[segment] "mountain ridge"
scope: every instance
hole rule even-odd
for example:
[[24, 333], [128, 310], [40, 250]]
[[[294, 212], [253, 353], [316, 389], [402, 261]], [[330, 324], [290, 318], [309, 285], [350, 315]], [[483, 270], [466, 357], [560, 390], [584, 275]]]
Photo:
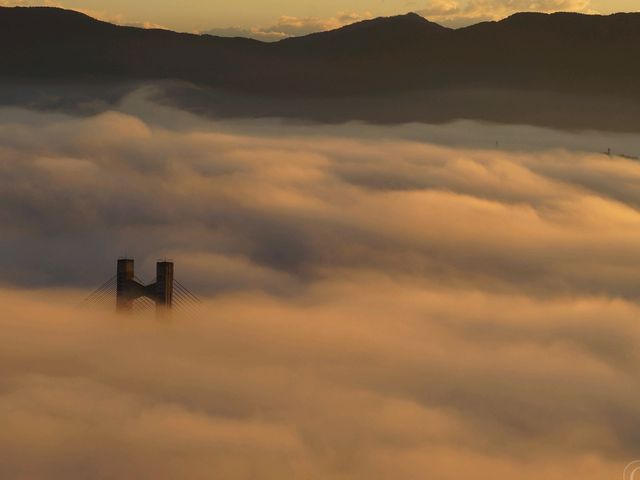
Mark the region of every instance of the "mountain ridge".
[[640, 13], [624, 13], [608, 15], [518, 13], [499, 21], [485, 22], [456, 29], [441, 26], [414, 13], [367, 20], [336, 29], [268, 43], [240, 37], [231, 38], [116, 25], [96, 19], [79, 12], [51, 7], [0, 7], [0, 79], [101, 81], [167, 79], [185, 80], [201, 85], [274, 95], [360, 95], [426, 89], [461, 88], [502, 88], [592, 94], [640, 96], [640, 67], [634, 59], [633, 47], [640, 47]]

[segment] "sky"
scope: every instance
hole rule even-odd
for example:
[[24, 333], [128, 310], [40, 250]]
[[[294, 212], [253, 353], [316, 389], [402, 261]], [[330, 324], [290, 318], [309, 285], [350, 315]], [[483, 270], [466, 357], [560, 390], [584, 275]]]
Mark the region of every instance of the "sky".
[[501, 18], [517, 11], [527, 10], [550, 11], [573, 11], [605, 13], [640, 10], [640, 0], [320, 0], [241, 0], [230, 2], [223, 0], [213, 0], [205, 1], [191, 0], [176, 2], [165, 0], [139, 0], [134, 2], [126, 0], [3, 0], [0, 5], [37, 5], [45, 3], [83, 10], [91, 14], [111, 21], [148, 26], [160, 26], [181, 31], [200, 32], [212, 30], [216, 33], [225, 33], [223, 29], [227, 29], [228, 33], [243, 33], [266, 40], [323, 29], [339, 27], [344, 24], [374, 16], [385, 16], [415, 11], [441, 23], [456, 26], [472, 23], [480, 20]]

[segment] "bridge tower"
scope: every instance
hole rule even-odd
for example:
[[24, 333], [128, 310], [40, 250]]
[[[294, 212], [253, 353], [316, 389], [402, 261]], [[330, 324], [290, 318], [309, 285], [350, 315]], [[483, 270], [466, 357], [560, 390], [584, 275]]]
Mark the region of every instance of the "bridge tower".
[[117, 311], [123, 313], [132, 312], [135, 300], [142, 297], [146, 297], [155, 302], [157, 311], [160, 314], [165, 313], [172, 308], [173, 304], [174, 278], [174, 266], [173, 262], [162, 261], [157, 263], [156, 268], [156, 281], [148, 285], [144, 285], [136, 280], [133, 259], [122, 258], [118, 260], [117, 266], [116, 285], [116, 305]]
[[117, 267], [116, 300], [116, 307], [119, 312], [128, 312], [132, 311], [135, 298], [130, 295], [130, 287], [132, 282], [135, 282], [134, 261], [133, 259], [122, 258], [118, 260]]
[[173, 302], [174, 272], [174, 264], [171, 262], [164, 261], [157, 263], [156, 268], [155, 299], [157, 311], [161, 314], [171, 309]]

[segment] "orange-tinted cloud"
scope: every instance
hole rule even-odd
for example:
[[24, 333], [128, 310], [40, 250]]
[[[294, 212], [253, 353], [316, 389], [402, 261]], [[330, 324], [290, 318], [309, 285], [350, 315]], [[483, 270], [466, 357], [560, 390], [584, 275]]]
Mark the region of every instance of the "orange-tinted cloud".
[[485, 294], [463, 289], [423, 289], [408, 281], [360, 276], [319, 282], [294, 300], [249, 293], [224, 295], [209, 303], [198, 320], [175, 318], [173, 324], [160, 325], [143, 318], [121, 318], [63, 307], [66, 296], [53, 300], [37, 292], [1, 292], [0, 298], [8, 308], [2, 318], [0, 418], [4, 427], [0, 436], [0, 473], [7, 478], [65, 479], [79, 468], [97, 478], [207, 478], [213, 471], [232, 479], [285, 477], [366, 479], [375, 478], [459, 478], [473, 473], [480, 478], [563, 478], [578, 471], [582, 478], [595, 479], [617, 474], [626, 459], [634, 457], [638, 386], [633, 382], [638, 307], [625, 302], [594, 299], [538, 301], [521, 296]]
[[[0, 478], [64, 479], [80, 475], [93, 478], [271, 479], [507, 478], [517, 480], [615, 477], [637, 454], [638, 383], [635, 379], [640, 334], [637, 277], [640, 242], [640, 166], [632, 160], [560, 149], [521, 152], [436, 145], [403, 138], [401, 128], [356, 125], [303, 127], [275, 122], [210, 121], [133, 96], [109, 111], [89, 118], [14, 109], [0, 109], [0, 211], [3, 313], [0, 317]], [[199, 316], [161, 324], [147, 317], [117, 318], [110, 312], [70, 308], [84, 295], [78, 288], [111, 276], [115, 258], [123, 252], [137, 257], [141, 277], [158, 257], [174, 258], [178, 276], [206, 300]]]
[[429, 0], [424, 8], [417, 12], [431, 20], [453, 25], [466, 24], [487, 20], [498, 20], [519, 12], [540, 12], [544, 13], [569, 12], [594, 13], [589, 0], [461, 0]]
[[371, 18], [372, 14], [368, 12], [364, 13], [348, 12], [338, 12], [336, 16], [328, 18], [310, 17], [281, 16], [275, 24], [265, 27], [254, 27], [249, 29], [237, 27], [219, 28], [213, 28], [203, 33], [229, 37], [243, 37], [252, 38], [264, 41], [276, 41], [289, 37], [306, 35], [312, 33], [329, 30], [336, 29], [346, 25]]

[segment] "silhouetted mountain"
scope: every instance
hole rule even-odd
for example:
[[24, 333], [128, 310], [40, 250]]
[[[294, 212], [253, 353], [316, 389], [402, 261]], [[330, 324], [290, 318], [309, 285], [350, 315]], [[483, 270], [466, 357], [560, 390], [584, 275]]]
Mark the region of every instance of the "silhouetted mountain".
[[640, 96], [640, 64], [634, 57], [640, 43], [640, 13], [597, 16], [563, 13], [549, 15], [532, 13], [517, 14], [499, 22], [487, 22], [460, 29], [445, 28], [414, 14], [364, 21], [336, 30], [271, 43], [239, 38], [225, 38], [119, 26], [96, 20], [76, 12], [54, 8], [0, 8], [0, 76], [5, 79], [124, 80], [159, 79], [180, 79], [203, 85], [277, 95], [351, 95], [435, 89], [501, 88], [593, 94]]
[[378, 18], [359, 22], [334, 30], [315, 33], [302, 37], [294, 37], [282, 40], [279, 44], [278, 48], [291, 52], [297, 52], [309, 54], [314, 53], [325, 57], [330, 56], [341, 56], [364, 55], [374, 53], [392, 52], [396, 53], [405, 49], [410, 46], [421, 45], [435, 41], [444, 40], [443, 35], [452, 31], [447, 28], [431, 22], [416, 14], [410, 14], [386, 18]]

